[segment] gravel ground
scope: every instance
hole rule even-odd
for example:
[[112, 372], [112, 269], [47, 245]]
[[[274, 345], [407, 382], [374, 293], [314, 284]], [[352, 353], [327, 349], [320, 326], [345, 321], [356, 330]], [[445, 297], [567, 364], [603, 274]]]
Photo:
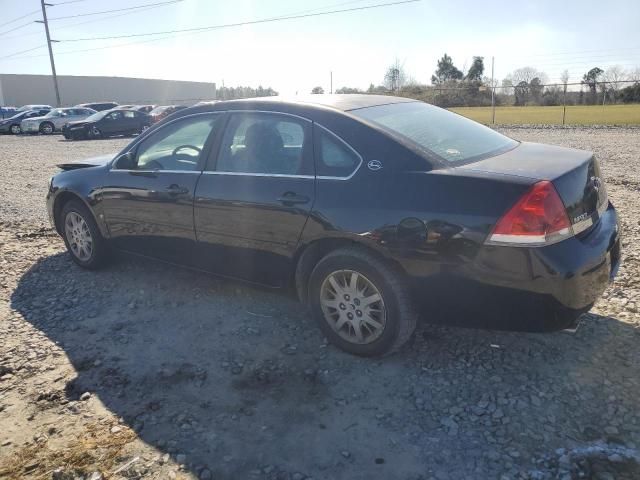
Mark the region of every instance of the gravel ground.
[[62, 241], [47, 228], [44, 198], [48, 178], [56, 171], [54, 163], [119, 150], [129, 139], [66, 143], [58, 137], [0, 137], [0, 425], [0, 478], [131, 478], [270, 479], [538, 479], [640, 479], [640, 299], [640, 131], [629, 129], [516, 129], [504, 131], [515, 138], [595, 150], [602, 164], [610, 195], [622, 216], [624, 257], [619, 276], [575, 333], [529, 334], [469, 330], [420, 325], [414, 341], [398, 354], [378, 361], [355, 358], [328, 346], [304, 310], [292, 298], [148, 261], [123, 258], [101, 272], [87, 272], [76, 267], [64, 252]]

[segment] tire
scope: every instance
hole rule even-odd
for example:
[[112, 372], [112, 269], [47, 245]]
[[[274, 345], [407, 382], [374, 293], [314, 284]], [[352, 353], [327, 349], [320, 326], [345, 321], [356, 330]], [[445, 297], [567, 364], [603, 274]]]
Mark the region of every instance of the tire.
[[87, 131], [87, 138], [90, 139], [96, 139], [104, 137], [101, 131], [101, 130], [94, 126], [95, 127], [90, 127]]
[[[410, 339], [416, 327], [417, 317], [414, 305], [403, 274], [387, 262], [361, 248], [349, 247], [333, 251], [320, 260], [311, 273], [308, 286], [308, 299], [312, 315], [329, 341], [346, 352], [360, 356], [381, 356], [395, 352]], [[336, 281], [346, 289], [356, 272], [358, 280], [355, 290], [339, 290], [341, 292], [350, 291], [358, 294], [332, 297], [338, 291], [334, 286]], [[367, 298], [371, 299], [376, 291], [382, 299], [371, 303], [372, 309], [368, 311], [365, 302]], [[360, 340], [356, 336], [356, 324], [360, 326]], [[327, 306], [327, 302], [335, 304], [335, 308]], [[383, 328], [375, 328], [375, 322]], [[342, 327], [338, 328], [338, 323], [342, 323]], [[350, 313], [350, 320], [345, 320]]]
[[[97, 269], [105, 264], [109, 256], [109, 250], [107, 242], [102, 236], [92, 214], [84, 204], [78, 200], [71, 200], [64, 205], [60, 214], [59, 221], [60, 228], [65, 245], [73, 261], [80, 266], [87, 269]], [[87, 246], [87, 234], [90, 241], [90, 252]], [[85, 252], [84, 256], [79, 252]], [[70, 229], [75, 227], [75, 231]], [[82, 218], [82, 222], [78, 221]]]
[[40, 133], [47, 135], [53, 134], [55, 131], [55, 127], [52, 123], [48, 122], [44, 122], [40, 125], [39, 129]]
[[21, 129], [20, 125], [14, 124], [15, 125], [11, 125], [10, 130], [11, 133], [15, 135], [17, 135], [21, 133], [22, 132]]

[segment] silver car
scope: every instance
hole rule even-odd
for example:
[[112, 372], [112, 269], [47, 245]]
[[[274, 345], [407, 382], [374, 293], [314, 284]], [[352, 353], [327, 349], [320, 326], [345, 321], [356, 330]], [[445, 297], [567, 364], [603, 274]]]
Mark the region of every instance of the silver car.
[[23, 133], [37, 133], [50, 134], [61, 131], [63, 126], [67, 123], [82, 120], [95, 113], [95, 110], [88, 108], [73, 107], [71, 108], [57, 108], [52, 110], [44, 116], [26, 119], [22, 121], [20, 125]]

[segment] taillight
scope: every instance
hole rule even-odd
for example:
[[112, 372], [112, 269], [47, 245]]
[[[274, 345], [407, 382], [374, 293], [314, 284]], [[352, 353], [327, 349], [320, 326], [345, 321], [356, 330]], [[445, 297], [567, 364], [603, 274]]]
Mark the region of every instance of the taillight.
[[562, 240], [573, 234], [570, 222], [563, 203], [552, 183], [548, 181], [540, 181], [531, 187], [518, 201], [497, 223], [487, 241], [492, 244], [529, 245], [544, 245]]

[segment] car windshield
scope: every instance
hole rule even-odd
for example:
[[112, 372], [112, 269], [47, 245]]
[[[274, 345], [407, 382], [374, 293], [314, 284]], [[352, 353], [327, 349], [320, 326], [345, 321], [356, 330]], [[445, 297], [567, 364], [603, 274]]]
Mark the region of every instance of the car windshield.
[[394, 134], [402, 136], [421, 149], [433, 154], [448, 163], [461, 163], [489, 156], [516, 147], [517, 142], [485, 126], [449, 111], [421, 102], [406, 102], [371, 107], [354, 110], [349, 112], [373, 123]]
[[26, 115], [29, 111], [21, 111], [15, 114], [11, 117], [7, 118], [10, 119], [18, 119]]
[[64, 111], [63, 109], [56, 109], [52, 110], [45, 115], [45, 117], [56, 117], [61, 116]]
[[97, 121], [101, 119], [109, 113], [110, 113], [110, 110], [106, 110], [104, 111], [96, 112], [85, 119], [85, 121], [90, 121], [88, 122]]

